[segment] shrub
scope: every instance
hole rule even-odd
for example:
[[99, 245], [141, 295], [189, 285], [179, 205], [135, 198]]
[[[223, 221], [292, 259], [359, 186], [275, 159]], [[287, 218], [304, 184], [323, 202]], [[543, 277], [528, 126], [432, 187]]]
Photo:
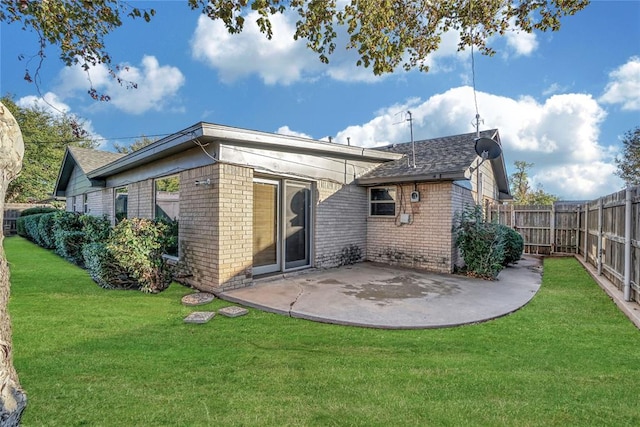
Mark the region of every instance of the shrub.
[[20, 217], [20, 221], [23, 225], [24, 231], [24, 237], [38, 244], [38, 230], [39, 218], [41, 214], [35, 214], [24, 217]]
[[110, 222], [106, 216], [99, 217], [90, 215], [83, 215], [79, 218], [82, 224], [82, 231], [84, 232], [87, 243], [106, 242], [110, 236], [112, 228]]
[[105, 242], [91, 242], [84, 245], [82, 252], [85, 265], [92, 279], [101, 287], [107, 289], [139, 289], [140, 287], [137, 281], [127, 273], [126, 269], [119, 264]]
[[139, 282], [142, 292], [156, 293], [162, 291], [168, 287], [173, 278], [172, 268], [162, 256], [166, 252], [166, 248], [168, 228], [167, 224], [146, 219], [135, 218], [131, 219], [124, 219], [115, 227], [106, 247], [113, 255], [116, 262], [124, 268], [128, 274]]
[[164, 224], [168, 227], [165, 233], [163, 233], [164, 239], [162, 243], [165, 248], [165, 254], [177, 257], [179, 256], [178, 242], [179, 232], [179, 223], [177, 220], [173, 220], [165, 218], [157, 218], [156, 221], [158, 223]]
[[39, 219], [37, 228], [38, 232], [38, 244], [43, 247], [47, 249], [51, 249], [55, 248], [54, 225], [54, 218], [57, 213], [55, 212], [49, 212], [38, 215]]
[[467, 273], [475, 276], [494, 279], [503, 267], [505, 240], [505, 230], [494, 223], [485, 222], [481, 206], [468, 207], [460, 214], [455, 216], [454, 231], [456, 235], [456, 246], [460, 249], [466, 265]]
[[511, 263], [516, 263], [522, 256], [524, 249], [524, 239], [518, 232], [511, 228], [503, 225], [500, 225], [504, 232], [505, 245], [504, 250], [504, 258], [503, 265], [505, 266]]
[[55, 249], [56, 253], [68, 260], [80, 266], [84, 266], [84, 260], [82, 254], [82, 248], [85, 242], [85, 237], [83, 231], [83, 225], [79, 214], [71, 212], [65, 212], [61, 211], [56, 214], [54, 220], [54, 227]]
[[28, 238], [25, 227], [25, 221], [26, 217], [18, 217], [16, 221], [17, 234], [23, 237]]
[[20, 213], [20, 217], [26, 217], [32, 215], [40, 214], [44, 213], [59, 212], [59, 210], [55, 208], [51, 207], [44, 207], [40, 206], [40, 207], [27, 208]]

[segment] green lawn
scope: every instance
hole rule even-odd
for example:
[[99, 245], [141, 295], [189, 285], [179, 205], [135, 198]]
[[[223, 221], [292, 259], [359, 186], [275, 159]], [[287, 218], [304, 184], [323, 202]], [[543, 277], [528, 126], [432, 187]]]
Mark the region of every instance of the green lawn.
[[[206, 325], [186, 325], [182, 318], [196, 309], [182, 306], [179, 299], [191, 291], [177, 284], [157, 296], [131, 291], [105, 291], [94, 284], [86, 272], [19, 237], [5, 239], [6, 252], [11, 265], [12, 296], [10, 304], [14, 335], [14, 362], [30, 401], [22, 421], [25, 426], [111, 426], [352, 425], [375, 426], [406, 425], [506, 425], [531, 426], [640, 425], [638, 373], [640, 366], [640, 332], [617, 309], [573, 258], [545, 260], [542, 289], [529, 305], [514, 314], [485, 324], [438, 330], [387, 331], [328, 325], [251, 310], [247, 316], [233, 319], [217, 317]], [[217, 309], [229, 304], [218, 299], [205, 308]]]

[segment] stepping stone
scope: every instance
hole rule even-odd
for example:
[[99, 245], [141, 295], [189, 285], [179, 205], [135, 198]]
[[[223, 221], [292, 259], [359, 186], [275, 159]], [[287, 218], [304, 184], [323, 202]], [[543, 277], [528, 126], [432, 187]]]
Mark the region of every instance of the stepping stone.
[[234, 318], [232, 317], [237, 317], [245, 315], [248, 313], [248, 310], [244, 308], [235, 306], [228, 306], [230, 307], [225, 307], [218, 310], [218, 314], [220, 314], [224, 316]]
[[216, 298], [213, 294], [205, 292], [198, 292], [191, 294], [187, 295], [182, 298], [182, 304], [186, 306], [197, 306], [206, 304], [214, 300]]
[[203, 324], [208, 322], [210, 320], [215, 316], [215, 312], [193, 312], [184, 319], [184, 323], [188, 323]]

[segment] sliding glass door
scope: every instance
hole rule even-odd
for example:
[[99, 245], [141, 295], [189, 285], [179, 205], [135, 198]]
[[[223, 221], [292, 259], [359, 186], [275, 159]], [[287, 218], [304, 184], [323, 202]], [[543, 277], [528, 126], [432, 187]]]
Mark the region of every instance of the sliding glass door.
[[253, 237], [253, 274], [256, 275], [305, 267], [311, 265], [311, 218], [312, 210], [311, 183], [291, 180], [278, 180], [255, 178], [254, 182]]

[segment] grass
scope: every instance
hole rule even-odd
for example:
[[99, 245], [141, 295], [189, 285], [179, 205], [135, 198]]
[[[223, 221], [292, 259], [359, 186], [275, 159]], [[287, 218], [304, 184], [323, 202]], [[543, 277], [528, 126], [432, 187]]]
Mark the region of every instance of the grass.
[[[231, 319], [218, 316], [206, 325], [186, 325], [182, 319], [195, 309], [182, 306], [179, 299], [191, 291], [176, 284], [157, 296], [131, 291], [105, 291], [94, 284], [86, 272], [18, 237], [5, 239], [6, 252], [11, 266], [12, 296], [10, 304], [14, 336], [14, 363], [30, 400], [23, 418], [23, 426], [166, 426], [249, 425], [300, 426], [351, 425], [374, 426], [403, 425], [510, 425], [529, 426], [640, 425], [640, 413], [637, 406], [640, 332], [627, 320], [574, 259], [545, 259], [542, 289], [529, 305], [514, 314], [488, 323], [448, 329], [390, 331], [328, 325], [251, 310], [247, 316]], [[213, 310], [229, 304], [218, 299], [205, 308]]]

